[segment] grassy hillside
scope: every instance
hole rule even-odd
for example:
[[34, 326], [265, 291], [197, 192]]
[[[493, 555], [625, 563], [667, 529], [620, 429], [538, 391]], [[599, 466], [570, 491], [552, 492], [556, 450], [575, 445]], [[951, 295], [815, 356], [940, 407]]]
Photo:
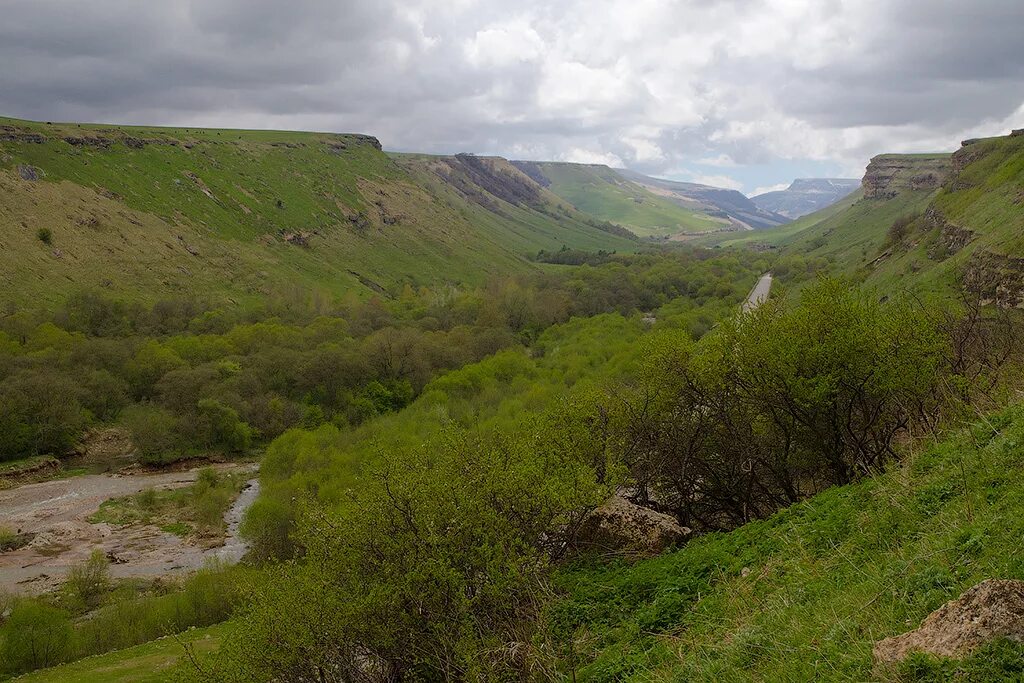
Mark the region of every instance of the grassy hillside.
[[857, 191], [841, 199], [832, 205], [784, 225], [759, 231], [751, 231], [717, 234], [702, 238], [694, 243], [704, 246], [717, 246], [724, 247], [747, 246], [758, 248], [772, 248], [786, 244], [810, 228], [843, 213], [862, 198], [862, 193]]
[[352, 290], [363, 293], [434, 282], [481, 282], [487, 275], [531, 268], [523, 257], [544, 248], [630, 250], [633, 241], [602, 229], [599, 223], [576, 212], [562, 212], [543, 202], [534, 205], [496, 186], [468, 188], [487, 201], [470, 201], [467, 193], [442, 190], [391, 160], [374, 139], [365, 136], [263, 131], [167, 129], [36, 123], [0, 118], [0, 235], [0, 285], [9, 301], [50, 303], [82, 287], [102, 288], [146, 301], [167, 296], [200, 295], [208, 298], [255, 297], [286, 288], [318, 289], [333, 294]]
[[577, 641], [575, 681], [903, 680], [959, 680], [981, 681], [1019, 680], [1024, 668], [1024, 645], [996, 643], [961, 663], [916, 658], [897, 672], [872, 671], [872, 642], [915, 628], [928, 613], [986, 577], [1024, 579], [1024, 563], [1017, 549], [1024, 526], [1024, 495], [1014, 474], [1024, 467], [1024, 407], [1019, 405], [925, 448], [882, 476], [820, 494], [814, 498], [732, 532], [703, 536], [676, 552], [643, 562], [580, 566], [562, 571], [557, 582], [566, 595], [547, 615], [554, 625]]
[[766, 242], [783, 247], [784, 253], [827, 257], [838, 271], [884, 289], [903, 286], [919, 292], [951, 293], [966, 285], [981, 292], [982, 299], [1019, 307], [1024, 301], [1024, 198], [1024, 136], [1016, 135], [973, 141], [948, 158], [940, 155], [884, 155], [873, 160], [866, 177], [864, 196], [837, 211], [819, 212], [783, 229], [764, 233]]
[[84, 659], [80, 661], [28, 674], [15, 679], [21, 683], [91, 683], [97, 681], [108, 683], [166, 683], [175, 680], [174, 668], [186, 657], [183, 644], [191, 648], [194, 655], [200, 658], [218, 647], [228, 625], [222, 624], [216, 626], [192, 630], [177, 637], [166, 637], [126, 649]]
[[535, 179], [546, 181], [548, 189], [581, 210], [594, 216], [626, 226], [638, 235], [661, 237], [684, 233], [697, 233], [720, 229], [728, 226], [728, 221], [693, 209], [686, 208], [653, 193], [637, 184], [627, 180], [611, 168], [601, 165], [543, 162], [515, 162], [518, 167], [531, 173]]

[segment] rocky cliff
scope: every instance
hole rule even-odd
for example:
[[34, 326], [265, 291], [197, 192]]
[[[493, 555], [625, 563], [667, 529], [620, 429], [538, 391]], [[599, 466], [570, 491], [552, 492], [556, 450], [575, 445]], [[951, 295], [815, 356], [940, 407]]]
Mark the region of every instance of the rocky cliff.
[[937, 190], [945, 181], [951, 169], [951, 154], [918, 154], [910, 155], [886, 154], [877, 156], [871, 159], [862, 182], [865, 199], [890, 199], [903, 191]]

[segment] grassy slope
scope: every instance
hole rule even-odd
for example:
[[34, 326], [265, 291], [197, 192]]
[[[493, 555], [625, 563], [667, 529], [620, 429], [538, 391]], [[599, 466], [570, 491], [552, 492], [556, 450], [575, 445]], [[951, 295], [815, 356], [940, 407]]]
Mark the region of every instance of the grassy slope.
[[1018, 680], [1024, 670], [1024, 646], [996, 645], [961, 665], [918, 662], [900, 672], [872, 672], [871, 648], [874, 641], [912, 629], [930, 612], [986, 577], [1024, 579], [1024, 556], [1017, 551], [1024, 531], [1024, 493], [1017, 474], [1024, 468], [1024, 406], [1019, 405], [927, 448], [877, 478], [829, 491], [769, 518], [729, 533], [704, 536], [673, 553], [632, 565], [617, 563], [564, 570], [557, 580], [567, 595], [550, 613], [555, 623], [576, 625], [581, 664], [576, 673], [579, 681], [866, 680], [877, 677], [910, 679], [913, 668], [942, 680], [956, 667], [969, 674], [965, 680]]
[[91, 657], [69, 664], [32, 673], [15, 679], [20, 683], [93, 683], [99, 681], [107, 683], [164, 683], [174, 680], [173, 670], [184, 658], [183, 642], [193, 647], [195, 654], [200, 656], [217, 649], [227, 625], [222, 625], [188, 631], [177, 639], [169, 637], [160, 639], [122, 650]]
[[667, 199], [660, 197], [632, 182], [625, 180], [613, 170], [604, 166], [562, 163], [538, 163], [537, 165], [551, 182], [550, 190], [583, 211], [603, 219], [626, 226], [639, 236], [663, 236], [681, 233], [704, 232], [721, 228], [726, 225], [723, 221], [683, 207]]
[[[78, 287], [103, 287], [142, 299], [188, 294], [222, 298], [256, 296], [287, 287], [316, 288], [334, 294], [350, 290], [370, 292], [350, 270], [389, 289], [403, 283], [480, 282], [486, 275], [530, 268], [522, 257], [541, 248], [629, 249], [632, 243], [576, 219], [496, 201], [504, 215], [486, 211], [455, 194], [425, 187], [363, 136], [263, 131], [156, 129], [66, 124], [52, 125], [0, 119], [0, 267], [0, 288], [11, 300], [52, 303]], [[308, 249], [285, 242], [284, 233], [313, 232]], [[18, 170], [27, 165], [42, 170], [43, 181], [23, 181]], [[65, 138], [106, 138], [110, 146], [71, 144]], [[48, 247], [36, 237], [41, 228], [51, 229], [54, 242]], [[27, 142], [23, 135], [42, 135], [46, 143]], [[130, 147], [128, 138], [147, 141], [141, 148]]]
[[851, 206], [862, 197], [861, 191], [857, 191], [830, 206], [781, 226], [755, 231], [749, 231], [717, 234], [706, 238], [702, 238], [694, 243], [702, 246], [714, 246], [727, 247], [761, 245], [782, 246], [793, 238], [808, 229], [843, 212]]
[[[883, 291], [904, 287], [920, 293], [950, 293], [954, 291], [957, 279], [971, 260], [988, 253], [1020, 257], [1024, 252], [1024, 145], [1024, 136], [986, 139], [962, 149], [953, 158], [959, 168], [937, 191], [902, 190], [889, 199], [863, 199], [859, 192], [839, 204], [783, 227], [718, 242], [723, 246], [743, 246], [752, 243], [771, 244], [782, 248], [783, 253], [828, 257], [835, 271], [865, 282]], [[951, 223], [972, 232], [975, 238], [962, 249], [950, 255], [940, 244], [940, 229], [921, 220], [901, 244], [893, 245], [887, 231], [900, 216], [923, 214], [928, 210], [936, 211]], [[899, 155], [924, 162], [933, 161], [937, 155]]]

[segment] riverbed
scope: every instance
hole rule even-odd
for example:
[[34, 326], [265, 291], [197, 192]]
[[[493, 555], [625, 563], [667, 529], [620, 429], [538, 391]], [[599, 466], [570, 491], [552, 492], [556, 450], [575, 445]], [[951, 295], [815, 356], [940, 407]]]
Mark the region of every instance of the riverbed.
[[161, 530], [153, 525], [116, 526], [105, 523], [92, 523], [87, 520], [105, 500], [137, 493], [149, 488], [172, 489], [187, 486], [196, 480], [200, 467], [186, 471], [149, 474], [92, 474], [23, 485], [0, 492], [0, 525], [35, 536], [29, 544], [16, 550], [0, 553], [0, 590], [21, 593], [39, 593], [51, 590], [62, 583], [71, 567], [84, 562], [95, 549], [101, 550], [111, 561], [110, 572], [116, 578], [140, 577], [147, 578], [184, 573], [198, 569], [211, 560], [238, 562], [248, 549], [238, 534], [245, 511], [258, 495], [258, 482], [255, 478], [256, 464], [220, 464], [213, 466], [222, 471], [249, 471], [254, 475], [226, 514], [227, 538], [224, 545], [206, 549], [193, 541]]

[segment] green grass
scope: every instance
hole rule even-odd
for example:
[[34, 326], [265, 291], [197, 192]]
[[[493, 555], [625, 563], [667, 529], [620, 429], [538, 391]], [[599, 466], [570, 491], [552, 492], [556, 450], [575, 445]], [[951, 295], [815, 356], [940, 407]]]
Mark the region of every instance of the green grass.
[[167, 637], [129, 648], [84, 659], [73, 663], [31, 673], [14, 679], [21, 683], [93, 683], [100, 681], [107, 683], [162, 683], [174, 680], [173, 670], [186, 659], [182, 642], [192, 647], [198, 658], [215, 650], [229, 625], [221, 624], [215, 626], [191, 630], [177, 637]]
[[612, 169], [603, 166], [545, 162], [536, 164], [551, 182], [550, 190], [583, 211], [605, 220], [625, 226], [640, 236], [667, 236], [683, 233], [705, 232], [726, 227], [727, 222], [681, 206], [623, 178]]
[[244, 472], [218, 473], [210, 467], [201, 471], [198, 480], [189, 486], [168, 490], [148, 489], [133, 495], [105, 500], [88, 520], [93, 523], [106, 523], [118, 526], [146, 524], [156, 524], [161, 530], [183, 537], [201, 535], [205, 537], [222, 538], [225, 531], [224, 515], [252, 474]]
[[[633, 243], [588, 224], [585, 217], [498, 202], [492, 212], [398, 164], [362, 136], [288, 132], [145, 128], [41, 123], [0, 119], [11, 135], [42, 135], [43, 145], [22, 139], [0, 141], [0, 225], [5, 239], [0, 255], [0, 290], [14, 303], [52, 304], [78, 288], [99, 288], [145, 302], [172, 296], [196, 296], [220, 301], [254, 299], [273, 293], [316, 290], [331, 296], [353, 291], [367, 297], [374, 292], [366, 280], [393, 291], [405, 284], [482, 283], [488, 276], [532, 269], [523, 256], [561, 247], [628, 251]], [[24, 166], [36, 167], [43, 177], [35, 182], [19, 177]], [[76, 138], [104, 138], [108, 146], [70, 144]], [[306, 233], [309, 246], [287, 242], [285, 236]], [[37, 238], [40, 230], [49, 230], [49, 245]]]
[[789, 223], [769, 229], [719, 234], [700, 239], [694, 242], [702, 246], [736, 247], [740, 246], [763, 245], [778, 246], [783, 245], [799, 234], [820, 223], [844, 212], [862, 198], [862, 192], [858, 190], [832, 205]]
[[565, 596], [547, 615], [562, 632], [575, 634], [578, 681], [866, 680], [871, 679], [948, 680], [939, 674], [958, 668], [977, 676], [965, 680], [1020, 680], [1024, 645], [998, 644], [959, 665], [920, 657], [898, 671], [872, 671], [871, 647], [874, 641], [915, 628], [928, 613], [987, 577], [1024, 579], [1024, 557], [1017, 551], [1024, 531], [1024, 492], [1018, 476], [1024, 467], [1024, 405], [1018, 405], [923, 449], [876, 478], [833, 490], [732, 532], [703, 536], [676, 552], [633, 564], [617, 562], [564, 569], [556, 579]]

